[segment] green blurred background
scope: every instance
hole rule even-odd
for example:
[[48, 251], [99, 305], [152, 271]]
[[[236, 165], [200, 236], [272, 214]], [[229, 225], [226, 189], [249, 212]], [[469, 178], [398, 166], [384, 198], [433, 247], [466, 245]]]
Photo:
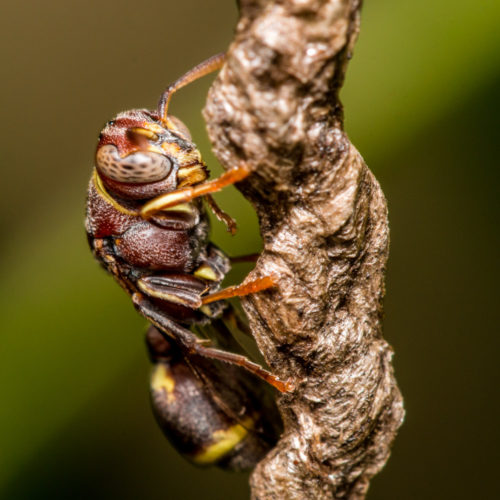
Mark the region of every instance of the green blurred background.
[[[91, 171], [97, 134], [104, 122], [123, 109], [154, 106], [163, 87], [196, 63], [228, 46], [237, 16], [234, 0], [66, 1], [27, 1], [2, 4], [0, 31], [2, 121], [0, 127], [3, 185], [1, 204], [2, 251], [0, 366], [0, 497], [7, 499], [248, 498], [247, 476], [193, 468], [178, 457], [161, 435], [150, 412], [147, 387], [149, 367], [143, 343], [144, 323], [119, 287], [94, 263], [86, 245], [83, 222], [86, 185]], [[348, 133], [380, 181], [389, 201], [392, 241], [387, 284], [385, 335], [395, 350], [394, 364], [408, 414], [385, 470], [372, 483], [369, 499], [421, 499], [494, 498], [498, 464], [498, 233], [498, 132], [500, 67], [499, 2], [371, 0], [364, 4], [362, 31], [342, 94]], [[233, 255], [260, 249], [257, 223], [249, 205], [233, 188], [216, 197], [239, 221], [240, 233], [232, 239], [215, 223], [214, 240]], [[187, 88], [175, 97], [171, 110], [188, 124], [214, 173], [220, 172], [210, 150], [200, 113], [211, 78]], [[231, 277], [240, 279], [248, 269], [241, 265]]]

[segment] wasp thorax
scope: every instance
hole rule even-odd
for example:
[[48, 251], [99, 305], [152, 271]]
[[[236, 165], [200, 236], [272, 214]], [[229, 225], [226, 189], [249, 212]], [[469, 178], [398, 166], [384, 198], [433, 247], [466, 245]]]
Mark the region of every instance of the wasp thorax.
[[96, 162], [98, 170], [107, 177], [120, 182], [131, 183], [146, 183], [155, 182], [166, 178], [172, 168], [172, 164], [169, 158], [161, 154], [147, 151], [137, 151], [121, 158], [118, 151], [114, 145], [109, 144], [100, 147], [97, 151], [96, 158]]

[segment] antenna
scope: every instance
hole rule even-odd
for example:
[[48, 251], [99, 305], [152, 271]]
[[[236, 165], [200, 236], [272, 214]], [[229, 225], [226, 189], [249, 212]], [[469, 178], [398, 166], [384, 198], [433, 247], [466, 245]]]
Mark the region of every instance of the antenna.
[[165, 125], [167, 121], [168, 105], [173, 94], [178, 90], [190, 83], [196, 80], [221, 68], [225, 61], [226, 55], [225, 53], [219, 53], [202, 62], [167, 87], [160, 99], [158, 106], [158, 110], [162, 124]]

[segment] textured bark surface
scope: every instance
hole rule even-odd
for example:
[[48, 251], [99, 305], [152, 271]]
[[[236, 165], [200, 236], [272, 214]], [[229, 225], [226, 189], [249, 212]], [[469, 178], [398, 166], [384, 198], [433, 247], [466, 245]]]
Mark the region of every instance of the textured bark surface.
[[254, 499], [299, 499], [364, 498], [371, 477], [381, 469], [388, 458], [392, 442], [405, 414], [391, 364], [392, 351], [381, 335], [382, 302], [388, 246], [388, 227], [386, 203], [379, 185], [342, 129], [342, 109], [337, 96], [359, 27], [359, 0], [240, 0], [241, 17], [226, 63], [210, 92], [205, 113], [215, 153], [226, 169], [245, 161], [255, 172], [238, 187], [257, 209], [265, 248], [253, 274], [258, 275], [276, 274], [280, 287], [243, 300], [255, 338], [271, 369], [282, 378], [292, 378], [297, 386], [293, 392], [280, 397], [279, 404], [286, 430], [280, 442], [256, 468], [250, 480]]

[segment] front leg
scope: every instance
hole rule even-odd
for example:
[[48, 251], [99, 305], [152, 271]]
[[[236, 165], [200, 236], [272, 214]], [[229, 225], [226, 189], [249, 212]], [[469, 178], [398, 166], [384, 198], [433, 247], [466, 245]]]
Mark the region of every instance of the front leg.
[[145, 219], [149, 218], [160, 211], [165, 210], [173, 206], [190, 201], [201, 196], [209, 195], [244, 179], [250, 175], [251, 171], [247, 165], [243, 164], [229, 170], [216, 179], [194, 186], [187, 187], [163, 194], [151, 200], [144, 205], [139, 214]]
[[236, 222], [232, 217], [221, 209], [216, 202], [213, 197], [209, 194], [203, 196], [208, 205], [219, 221], [223, 222], [226, 226], [227, 230], [232, 234], [230, 235], [235, 235], [237, 231], [237, 227]]

